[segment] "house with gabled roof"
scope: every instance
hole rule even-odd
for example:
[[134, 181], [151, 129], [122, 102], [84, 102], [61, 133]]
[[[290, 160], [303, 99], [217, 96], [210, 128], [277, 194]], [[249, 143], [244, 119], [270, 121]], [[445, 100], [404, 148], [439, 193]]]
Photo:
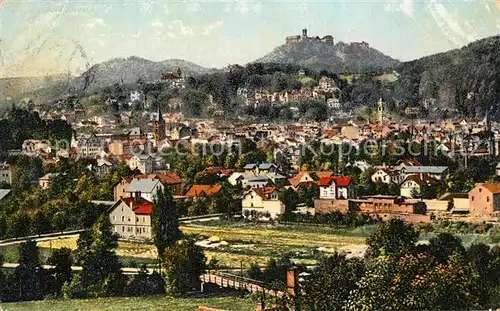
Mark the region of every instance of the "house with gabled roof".
[[347, 176], [325, 176], [319, 180], [318, 184], [320, 191], [320, 199], [341, 199], [343, 200], [348, 199], [348, 188], [351, 182], [351, 177]]
[[318, 181], [323, 177], [329, 177], [333, 175], [335, 173], [332, 171], [300, 171], [293, 177], [289, 179], [289, 182], [293, 188], [297, 189], [300, 185], [304, 185], [317, 184]]
[[279, 200], [279, 191], [274, 187], [268, 187], [266, 188], [252, 188], [245, 192], [242, 198], [242, 212], [245, 217], [256, 219], [268, 219], [266, 220], [274, 219], [285, 212], [285, 204]]
[[500, 182], [490, 182], [488, 183], [480, 183], [475, 186], [469, 193], [469, 199], [470, 213], [475, 216], [486, 216], [490, 217], [495, 216], [500, 216]]
[[189, 199], [196, 199], [208, 197], [212, 195], [216, 194], [222, 189], [222, 185], [192, 185], [190, 189], [186, 192], [185, 197]]
[[126, 186], [125, 191], [128, 194], [127, 197], [133, 197], [137, 199], [141, 197], [149, 201], [153, 202], [156, 198], [158, 192], [164, 190], [164, 186], [159, 179], [153, 178], [133, 178], [130, 183]]
[[152, 238], [152, 228], [151, 217], [154, 207], [154, 203], [143, 198], [127, 197], [129, 198], [121, 198], [110, 207], [108, 211], [111, 223], [114, 232], [124, 239], [139, 239], [148, 240]]
[[425, 188], [436, 187], [439, 182], [434, 178], [424, 174], [419, 174], [417, 175], [413, 175], [407, 176], [405, 180], [401, 183], [400, 188], [400, 196], [408, 198], [414, 198], [415, 193], [418, 195], [422, 193]]

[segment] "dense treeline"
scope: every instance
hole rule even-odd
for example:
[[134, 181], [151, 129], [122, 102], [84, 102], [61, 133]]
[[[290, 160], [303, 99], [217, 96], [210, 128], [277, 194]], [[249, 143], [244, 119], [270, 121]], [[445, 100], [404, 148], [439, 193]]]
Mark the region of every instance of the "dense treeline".
[[58, 120], [41, 120], [38, 113], [21, 109], [13, 108], [8, 113], [7, 117], [0, 120], [0, 144], [0, 156], [5, 155], [6, 152], [11, 149], [21, 149], [22, 143], [28, 139], [34, 139], [47, 140], [53, 143], [60, 140], [64, 140], [70, 142], [72, 134], [72, 128], [66, 121]]
[[36, 175], [35, 182], [40, 177], [41, 163], [33, 166], [23, 166], [23, 163], [29, 163], [37, 158], [23, 156], [16, 160], [15, 172], [27, 182], [24, 188], [15, 184], [13, 190], [13, 195], [0, 203], [0, 239], [25, 236], [76, 229], [87, 228], [93, 225], [98, 217], [107, 210], [105, 206], [93, 204], [91, 200], [113, 200], [113, 188], [123, 177], [128, 176], [132, 173], [128, 167], [123, 165], [99, 179], [87, 166], [92, 163], [92, 160], [62, 160], [57, 167], [50, 172], [57, 174], [51, 177], [48, 189], [33, 188], [31, 184], [32, 176]]
[[273, 275], [279, 289], [285, 290], [285, 274], [290, 266], [296, 266], [301, 279], [296, 296], [284, 298], [281, 302], [284, 306], [283, 310], [289, 310], [291, 305], [304, 310], [450, 310], [464, 310], [493, 307], [498, 306], [500, 294], [500, 248], [481, 244], [473, 244], [467, 248], [463, 246], [460, 239], [449, 233], [441, 233], [430, 239], [428, 244], [417, 243], [420, 234], [411, 226], [400, 220], [392, 220], [380, 224], [367, 240], [368, 248], [364, 258], [348, 258], [343, 254], [321, 255], [318, 259], [318, 265], [312, 269], [291, 264], [284, 258], [269, 261], [264, 272], [254, 264], [248, 273], [248, 277], [268, 282], [268, 275]]
[[500, 76], [499, 72], [500, 64], [500, 36], [495, 36], [471, 43], [463, 48], [425, 57], [414, 61], [403, 63], [397, 70], [400, 75], [395, 85], [396, 96], [414, 105], [419, 105], [424, 99], [436, 98], [443, 108], [457, 109], [459, 113], [465, 117], [483, 117], [486, 111], [492, 108], [492, 114], [497, 120], [500, 116], [500, 109], [498, 109], [500, 100]]

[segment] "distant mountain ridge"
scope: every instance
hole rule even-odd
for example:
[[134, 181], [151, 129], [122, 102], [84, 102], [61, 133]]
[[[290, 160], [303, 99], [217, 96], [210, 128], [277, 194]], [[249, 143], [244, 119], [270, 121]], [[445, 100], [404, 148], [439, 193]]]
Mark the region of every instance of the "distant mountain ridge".
[[157, 62], [134, 56], [126, 58], [116, 58], [93, 66], [73, 81], [74, 87], [78, 89], [86, 88], [89, 89], [97, 87], [103, 87], [117, 83], [123, 83], [127, 84], [136, 83], [140, 78], [145, 82], [151, 82], [159, 79], [162, 73], [172, 72], [178, 68], [182, 69], [182, 75], [189, 76], [213, 72], [217, 70], [206, 68], [191, 62], [179, 59], [173, 59]]
[[319, 71], [324, 69], [336, 73], [361, 73], [391, 69], [399, 65], [399, 61], [388, 56], [377, 50], [370, 47], [367, 43], [363, 42], [347, 43], [340, 42], [332, 45], [317, 43], [308, 43], [286, 44], [280, 46], [276, 48], [270, 53], [254, 61], [254, 63], [290, 63], [314, 70]]

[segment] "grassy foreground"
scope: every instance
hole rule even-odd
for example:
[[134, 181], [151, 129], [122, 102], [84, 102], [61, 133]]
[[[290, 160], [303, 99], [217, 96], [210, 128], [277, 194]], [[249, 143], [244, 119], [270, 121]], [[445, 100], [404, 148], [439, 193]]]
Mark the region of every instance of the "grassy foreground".
[[0, 304], [0, 310], [5, 311], [33, 311], [37, 310], [50, 311], [77, 311], [81, 310], [90, 311], [97, 310], [101, 311], [142, 310], [154, 311], [157, 310], [180, 311], [193, 311], [200, 306], [212, 307], [230, 311], [246, 311], [255, 310], [256, 303], [250, 298], [224, 297], [202, 298], [184, 298], [158, 297], [147, 297], [145, 298], [111, 298], [99, 299], [77, 300], [60, 300], [33, 302], [13, 303], [8, 303]]

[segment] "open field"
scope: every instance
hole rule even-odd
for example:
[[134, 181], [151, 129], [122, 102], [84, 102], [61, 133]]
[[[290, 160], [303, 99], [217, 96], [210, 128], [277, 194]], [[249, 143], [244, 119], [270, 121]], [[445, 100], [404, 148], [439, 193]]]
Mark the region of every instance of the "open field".
[[230, 223], [218, 223], [217, 225], [211, 224], [183, 226], [182, 231], [187, 234], [198, 235], [213, 242], [206, 247], [212, 248], [206, 251], [207, 258], [215, 257], [225, 267], [238, 268], [243, 262], [243, 267], [247, 267], [253, 262], [263, 265], [267, 262], [269, 256], [277, 256], [286, 252], [293, 254], [293, 258], [296, 263], [302, 263], [307, 265], [314, 264], [316, 254], [322, 252], [330, 253], [336, 251], [357, 251], [365, 242], [365, 233], [360, 229], [335, 229], [324, 227], [313, 227], [299, 226], [295, 227], [259, 225], [245, 225]]
[[9, 311], [34, 311], [38, 310], [49, 311], [78, 311], [76, 310], [97, 311], [145, 310], [152, 311], [160, 310], [177, 311], [193, 311], [200, 306], [204, 306], [233, 311], [246, 311], [255, 310], [255, 302], [250, 298], [225, 297], [203, 298], [192, 298], [180, 299], [168, 297], [149, 297], [145, 298], [111, 298], [99, 299], [77, 300], [61, 300], [34, 302], [0, 304], [0, 310]]
[[[317, 252], [330, 253], [336, 250], [357, 252], [364, 247], [365, 238], [372, 231], [373, 227], [365, 227], [353, 229], [301, 226], [290, 226], [217, 221], [212, 222], [186, 225], [180, 228], [184, 233], [195, 235], [201, 241], [209, 242], [203, 245], [208, 259], [216, 258], [221, 268], [248, 268], [253, 262], [264, 266], [270, 256], [278, 256], [285, 252], [292, 253], [294, 262], [309, 265], [314, 264]], [[156, 249], [153, 244], [128, 242], [120, 242], [117, 254], [121, 259], [124, 266], [131, 266], [143, 264], [149, 265], [154, 264], [157, 257]], [[73, 237], [47, 241], [37, 242], [40, 249], [40, 257], [43, 264], [50, 255], [51, 249], [64, 248], [77, 249], [77, 238]], [[4, 254], [5, 262], [17, 262], [18, 256], [18, 246], [7, 246], [0, 249]]]

